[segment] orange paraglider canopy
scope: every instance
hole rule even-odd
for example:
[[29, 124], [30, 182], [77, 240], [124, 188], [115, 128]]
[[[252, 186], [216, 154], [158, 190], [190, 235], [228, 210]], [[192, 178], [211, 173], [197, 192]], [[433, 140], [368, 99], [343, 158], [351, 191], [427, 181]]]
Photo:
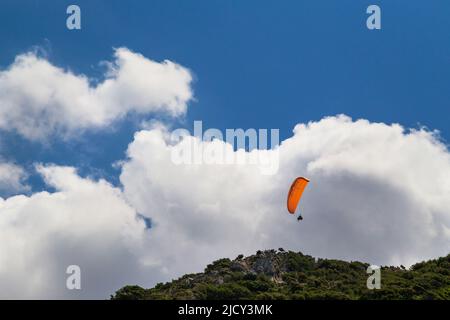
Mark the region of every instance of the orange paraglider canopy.
[[292, 184], [289, 191], [287, 201], [287, 208], [290, 213], [293, 214], [295, 213], [297, 207], [304, 190], [309, 182], [309, 179], [303, 177], [299, 177], [295, 179], [295, 180]]

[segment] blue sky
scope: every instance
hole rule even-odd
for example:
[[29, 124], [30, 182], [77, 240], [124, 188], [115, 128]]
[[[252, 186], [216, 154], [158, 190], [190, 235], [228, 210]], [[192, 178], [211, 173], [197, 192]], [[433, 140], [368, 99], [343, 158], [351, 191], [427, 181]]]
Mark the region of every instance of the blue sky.
[[[424, 6], [422, 1], [282, 1], [126, 1], [75, 1], [82, 9], [82, 31], [70, 31], [65, 28], [66, 10], [71, 1], [8, 1], [3, 1], [0, 13], [1, 29], [0, 67], [6, 68], [17, 55], [38, 46], [42, 47], [53, 64], [93, 77], [101, 76], [103, 70], [98, 61], [111, 59], [113, 47], [124, 46], [149, 58], [158, 61], [169, 59], [189, 68], [195, 76], [193, 87], [196, 100], [191, 102], [186, 117], [177, 124], [190, 129], [194, 120], [202, 120], [205, 127], [224, 128], [280, 128], [281, 139], [291, 136], [295, 124], [342, 113], [354, 117], [389, 123], [397, 122], [407, 127], [417, 128], [421, 126], [439, 130], [446, 141], [450, 140], [449, 117], [450, 93], [448, 89], [450, 70], [450, 42], [447, 35], [450, 26], [448, 1], [434, 1]], [[108, 177], [112, 182], [117, 182], [117, 172], [110, 166], [114, 161], [122, 159], [136, 129], [135, 121], [125, 120], [114, 131], [87, 134], [78, 141], [63, 142], [55, 140], [50, 147], [27, 141], [13, 133], [2, 133], [2, 157], [26, 167], [35, 162], [51, 162], [77, 166], [83, 172]], [[382, 31], [370, 31], [365, 27], [366, 9], [372, 2], [382, 7]], [[33, 188], [43, 188], [38, 179], [31, 177]]]

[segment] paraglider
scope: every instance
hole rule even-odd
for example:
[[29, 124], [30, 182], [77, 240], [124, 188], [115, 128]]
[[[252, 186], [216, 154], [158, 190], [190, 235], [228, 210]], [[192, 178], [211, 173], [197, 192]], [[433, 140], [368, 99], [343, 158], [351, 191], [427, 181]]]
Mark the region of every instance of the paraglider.
[[[310, 180], [304, 177], [299, 177], [294, 180], [294, 181], [290, 187], [287, 199], [287, 208], [289, 212], [289, 213], [294, 214], [297, 208], [303, 193], [306, 187]], [[300, 213], [297, 219], [299, 221], [303, 219], [303, 218]]]

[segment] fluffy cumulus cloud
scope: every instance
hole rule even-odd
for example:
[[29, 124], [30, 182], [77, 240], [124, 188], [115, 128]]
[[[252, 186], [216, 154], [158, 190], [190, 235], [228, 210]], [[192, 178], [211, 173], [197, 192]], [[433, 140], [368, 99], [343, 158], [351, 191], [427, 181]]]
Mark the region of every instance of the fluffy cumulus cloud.
[[[282, 247], [322, 257], [363, 260], [376, 264], [410, 264], [420, 260], [448, 254], [450, 239], [450, 154], [434, 133], [423, 130], [406, 131], [401, 126], [351, 120], [343, 115], [296, 126], [292, 137], [282, 142], [276, 151], [252, 151], [259, 154], [276, 152], [280, 170], [274, 175], [263, 174], [255, 164], [177, 164], [172, 157], [188, 144], [227, 154], [235, 154], [232, 148], [220, 141], [202, 142], [190, 135], [177, 144], [170, 140], [162, 127], [137, 132], [127, 151], [120, 178], [122, 189], [115, 188], [105, 181], [79, 177], [73, 168], [46, 166], [37, 167], [47, 183], [57, 190], [53, 193], [41, 192], [28, 196], [17, 196], [0, 200], [0, 297], [88, 297], [106, 298], [123, 284], [153, 285], [190, 272], [197, 272], [214, 259], [253, 253], [259, 249]], [[299, 223], [285, 209], [286, 194], [292, 179], [301, 174], [312, 179], [301, 204], [304, 220]], [[65, 268], [73, 263], [81, 266], [83, 279], [81, 292], [68, 291], [65, 287]], [[146, 229], [140, 215], [150, 217], [153, 227]]]
[[9, 194], [20, 191], [27, 190], [28, 186], [24, 182], [27, 176], [25, 170], [21, 167], [15, 164], [8, 162], [0, 162], [0, 192], [4, 193]]
[[84, 75], [78, 75], [54, 65], [45, 59], [31, 52], [17, 56], [14, 62], [6, 70], [0, 71], [0, 129], [14, 131], [31, 140], [42, 140], [53, 134], [67, 137], [82, 130], [93, 128], [102, 128], [131, 112], [142, 114], [163, 111], [175, 117], [185, 112], [187, 103], [192, 97], [191, 83], [192, 77], [188, 69], [170, 61], [155, 62], [125, 48], [119, 48], [114, 51], [114, 61], [108, 63], [104, 81], [94, 85], [93, 80]]
[[[145, 277], [140, 261], [142, 244], [145, 239], [145, 226], [143, 221], [137, 218], [135, 210], [124, 200], [120, 191], [106, 182], [80, 178], [73, 168], [48, 166], [37, 168], [47, 183], [56, 189], [55, 193], [41, 192], [28, 196], [21, 195], [0, 200], [0, 299], [22, 298], [107, 298], [108, 294], [126, 283], [145, 282]], [[78, 265], [81, 269], [82, 282], [81, 291], [76, 290], [70, 291], [66, 288], [67, 269], [68, 265]]]

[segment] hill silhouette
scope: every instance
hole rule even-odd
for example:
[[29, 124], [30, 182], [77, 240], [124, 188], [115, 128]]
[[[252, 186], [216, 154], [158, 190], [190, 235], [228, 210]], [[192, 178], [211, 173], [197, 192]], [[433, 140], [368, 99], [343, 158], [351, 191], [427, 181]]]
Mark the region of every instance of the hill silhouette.
[[355, 261], [351, 262], [329, 259], [316, 259], [308, 255], [280, 249], [276, 250], [259, 251], [254, 255], [246, 257], [242, 255], [233, 260], [225, 258], [215, 261], [207, 266], [203, 273], [187, 274], [177, 279], [167, 283], [159, 283], [154, 288], [146, 289], [134, 285], [126, 286], [118, 290], [111, 298], [120, 300], [125, 299], [210, 299], [214, 300], [229, 299], [294, 299], [298, 300], [313, 299], [361, 299], [365, 300], [380, 299], [450, 299], [450, 254], [445, 257], [415, 264], [410, 268], [386, 266], [381, 266], [381, 289], [375, 290], [369, 290], [366, 285], [368, 275], [366, 271], [369, 264]]

